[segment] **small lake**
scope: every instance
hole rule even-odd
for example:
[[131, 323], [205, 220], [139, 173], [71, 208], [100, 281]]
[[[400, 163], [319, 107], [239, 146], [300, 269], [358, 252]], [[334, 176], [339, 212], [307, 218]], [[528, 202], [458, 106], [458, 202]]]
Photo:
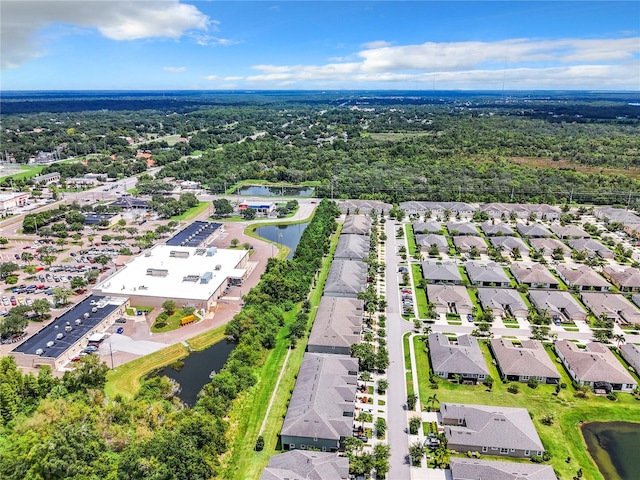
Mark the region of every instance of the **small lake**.
[[251, 185], [247, 186], [244, 186], [234, 192], [239, 195], [248, 196], [289, 196], [310, 197], [314, 194], [314, 189], [310, 187], [278, 187], [258, 185]]
[[591, 422], [584, 424], [581, 428], [589, 452], [596, 463], [601, 473], [606, 480], [637, 480], [640, 470], [640, 457], [639, 453], [640, 437], [640, 424], [625, 422]]
[[263, 238], [279, 244], [283, 244], [290, 248], [290, 252], [287, 258], [291, 259], [300, 240], [302, 233], [309, 223], [309, 222], [290, 225], [275, 225], [263, 226], [256, 229], [256, 234]]
[[209, 383], [210, 379], [210, 375], [212, 371], [219, 372], [225, 364], [229, 355], [237, 345], [223, 340], [201, 351], [190, 353], [184, 360], [184, 366], [179, 370], [174, 369], [171, 365], [167, 366], [152, 375], [157, 376], [166, 376], [174, 380], [180, 384], [181, 390], [177, 396], [187, 405], [192, 406], [196, 404], [198, 394], [205, 384]]

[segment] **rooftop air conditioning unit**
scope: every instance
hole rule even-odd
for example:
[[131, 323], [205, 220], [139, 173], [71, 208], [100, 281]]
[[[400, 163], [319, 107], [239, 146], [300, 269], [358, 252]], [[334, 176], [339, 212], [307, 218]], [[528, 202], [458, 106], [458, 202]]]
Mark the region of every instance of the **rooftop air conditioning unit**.
[[75, 320], [76, 325], [80, 325], [82, 322], [82, 320], [78, 318], [78, 319]]
[[65, 332], [70, 332], [74, 329], [69, 325], [68, 324], [65, 328]]
[[49, 348], [53, 347], [55, 343], [53, 342], [55, 341], [51, 341], [47, 342], [46, 346]]
[[59, 340], [61, 340], [64, 336], [64, 334], [63, 333], [59, 333], [56, 335], [56, 339]]
[[40, 349], [37, 349], [35, 353], [39, 356], [43, 354], [44, 352], [42, 348], [38, 348]]
[[97, 312], [97, 308], [95, 307], [93, 307], [92, 310], [93, 313], [96, 313]]
[[89, 312], [85, 312], [87, 313], [84, 313], [83, 317], [86, 319], [88, 319], [90, 316]]

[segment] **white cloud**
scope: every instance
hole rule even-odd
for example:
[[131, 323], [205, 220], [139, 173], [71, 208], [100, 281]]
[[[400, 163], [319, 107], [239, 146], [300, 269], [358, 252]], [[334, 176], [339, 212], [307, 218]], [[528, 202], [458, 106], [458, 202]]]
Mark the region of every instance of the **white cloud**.
[[216, 75], [207, 75], [209, 76], [205, 76], [201, 77], [202, 79], [210, 81], [218, 80], [220, 78]]
[[392, 43], [386, 41], [380, 40], [376, 41], [373, 41], [365, 43], [362, 44], [362, 47], [368, 49], [372, 49], [388, 47], [392, 46]]
[[241, 42], [215, 36], [214, 36], [199, 32], [191, 32], [190, 36], [198, 45], [205, 46], [230, 46], [235, 45], [241, 43]]
[[114, 1], [103, 0], [89, 1], [69, 1], [47, 0], [32, 1], [14, 0], [3, 0], [0, 19], [2, 68], [16, 68], [21, 64], [43, 55], [46, 51], [34, 38], [38, 31], [50, 24], [70, 25], [97, 29], [104, 37], [114, 40], [133, 40], [147, 38], [167, 38], [178, 39], [190, 30], [206, 30], [215, 26], [217, 22], [211, 20], [194, 6], [181, 3], [177, 0], [146, 1], [142, 0]]
[[175, 73], [180, 73], [185, 71], [188, 69], [185, 67], [163, 67], [163, 70], [168, 72]]
[[228, 76], [223, 78], [224, 81], [238, 81], [243, 79], [245, 77], [239, 76]]
[[248, 82], [260, 84], [282, 82], [314, 83], [331, 82], [344, 85], [354, 81], [360, 84], [389, 82], [409, 84], [422, 83], [435, 84], [440, 88], [502, 88], [503, 81], [506, 89], [557, 88], [640, 88], [639, 63], [640, 37], [614, 39], [562, 39], [554, 40], [514, 39], [492, 42], [471, 42], [429, 43], [401, 46], [380, 46], [359, 51], [355, 61], [326, 63], [322, 65], [256, 65], [251, 68], [261, 73], [245, 78]]

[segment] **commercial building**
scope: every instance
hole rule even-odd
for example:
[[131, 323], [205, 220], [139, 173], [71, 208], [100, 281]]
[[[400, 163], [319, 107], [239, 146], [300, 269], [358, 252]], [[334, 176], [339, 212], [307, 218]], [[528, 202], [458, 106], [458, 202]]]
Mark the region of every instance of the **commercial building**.
[[265, 201], [267, 200], [257, 201], [245, 201], [239, 202], [238, 209], [241, 213], [247, 210], [253, 210], [257, 213], [260, 213], [268, 215], [275, 211], [276, 207], [275, 202]]
[[13, 193], [0, 194], [0, 210], [7, 210], [18, 207], [26, 206], [30, 195], [31, 194], [22, 192], [17, 192]]
[[208, 246], [223, 230], [222, 223], [198, 221], [194, 221], [183, 229], [177, 233], [166, 242], [166, 245], [173, 246], [197, 247]]
[[132, 304], [159, 307], [168, 299], [174, 300], [178, 305], [189, 306], [204, 310], [211, 310], [230, 284], [241, 284], [246, 274], [245, 267], [249, 257], [249, 252], [245, 250], [229, 249], [185, 247], [177, 247], [170, 245], [157, 245], [141, 254], [94, 288], [95, 293], [106, 295], [131, 298]]
[[116, 320], [124, 314], [129, 302], [127, 298], [120, 298], [92, 295], [72, 307], [57, 318], [13, 349], [11, 353], [20, 367], [37, 368], [44, 365], [49, 365], [55, 370], [59, 370], [68, 363], [86, 347], [90, 335], [99, 335], [107, 330]]

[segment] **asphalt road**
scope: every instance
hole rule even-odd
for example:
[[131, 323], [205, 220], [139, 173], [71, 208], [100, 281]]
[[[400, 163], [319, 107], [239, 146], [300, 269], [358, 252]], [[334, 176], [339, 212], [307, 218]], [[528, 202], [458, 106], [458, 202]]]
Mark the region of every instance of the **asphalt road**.
[[406, 401], [407, 397], [405, 381], [406, 373], [404, 363], [402, 336], [412, 329], [412, 325], [401, 317], [397, 268], [400, 259], [397, 254], [397, 248], [395, 234], [397, 223], [389, 219], [385, 224], [385, 232], [387, 236], [386, 249], [386, 270], [385, 274], [387, 309], [387, 346], [389, 354], [390, 364], [387, 373], [389, 384], [387, 404], [388, 442], [391, 448], [390, 469], [387, 479], [408, 479], [412, 477], [408, 460], [409, 435], [407, 429], [407, 420]]

